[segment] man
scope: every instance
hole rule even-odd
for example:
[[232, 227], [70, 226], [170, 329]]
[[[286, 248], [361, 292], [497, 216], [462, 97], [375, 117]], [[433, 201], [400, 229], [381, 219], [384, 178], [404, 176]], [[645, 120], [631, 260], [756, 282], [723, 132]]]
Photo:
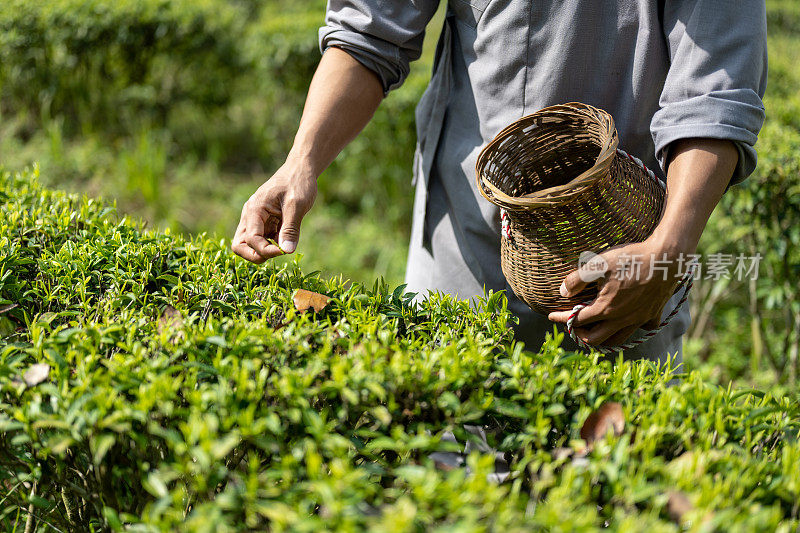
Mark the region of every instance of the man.
[[[668, 193], [664, 215], [650, 239], [603, 253], [612, 273], [621, 257], [640, 256], [645, 274], [652, 259], [673, 261], [694, 251], [710, 214], [729, 185], [747, 178], [756, 165], [754, 144], [764, 119], [763, 98], [766, 82], [766, 18], [764, 0], [449, 0], [431, 82], [417, 109], [418, 144], [414, 167], [416, 190], [407, 274], [409, 290], [437, 289], [467, 298], [508, 287], [499, 268], [499, 210], [479, 195], [474, 180], [475, 160], [482, 146], [511, 121], [549, 105], [578, 101], [606, 110], [614, 117], [623, 149], [639, 157], [667, 183]], [[297, 248], [301, 220], [314, 203], [317, 177], [368, 122], [385, 94], [403, 83], [412, 61], [420, 56], [424, 31], [440, 0], [329, 0], [325, 26], [320, 31], [322, 58], [311, 85], [294, 145], [285, 163], [245, 204], [232, 247], [236, 254], [257, 263]], [[675, 305], [674, 280], [655, 275], [623, 280], [607, 274], [598, 298], [578, 315], [576, 333], [588, 344], [618, 346], [639, 328], [656, 322]], [[624, 355], [658, 360], [681, 353], [681, 338], [689, 323], [688, 309], [683, 309], [665, 330]], [[554, 321], [564, 324], [569, 313], [552, 313], [548, 318], [532, 312], [508, 290], [511, 308], [520, 319], [516, 335], [535, 350]], [[583, 288], [579, 274], [568, 275], [561, 290], [569, 295]]]

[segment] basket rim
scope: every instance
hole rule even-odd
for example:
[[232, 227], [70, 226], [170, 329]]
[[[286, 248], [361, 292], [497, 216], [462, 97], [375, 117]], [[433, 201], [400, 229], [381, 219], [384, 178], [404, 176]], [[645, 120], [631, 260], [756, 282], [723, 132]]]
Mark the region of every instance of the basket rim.
[[[619, 142], [613, 118], [608, 112], [576, 101], [563, 104], [549, 106], [514, 121], [498, 133], [479, 153], [476, 163], [476, 178], [479, 191], [488, 201], [507, 209], [529, 209], [541, 207], [551, 207], [578, 196], [605, 176], [609, 170], [616, 155]], [[511, 196], [503, 192], [483, 176], [483, 169], [489, 161], [489, 154], [508, 137], [511, 131], [517, 129], [521, 123], [526, 123], [545, 116], [559, 116], [561, 115], [582, 115], [596, 121], [600, 118], [603, 126], [607, 131], [597, 158], [591, 167], [567, 183], [547, 188], [517, 197]]]

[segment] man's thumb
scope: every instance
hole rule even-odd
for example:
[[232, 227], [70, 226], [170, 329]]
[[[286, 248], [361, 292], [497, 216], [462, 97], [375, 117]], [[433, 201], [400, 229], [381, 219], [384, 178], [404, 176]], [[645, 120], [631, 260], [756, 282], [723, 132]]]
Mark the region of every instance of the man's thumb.
[[303, 215], [297, 210], [295, 206], [289, 205], [283, 206], [282, 222], [279, 234], [279, 245], [284, 253], [292, 253], [296, 250], [299, 239], [300, 226]]

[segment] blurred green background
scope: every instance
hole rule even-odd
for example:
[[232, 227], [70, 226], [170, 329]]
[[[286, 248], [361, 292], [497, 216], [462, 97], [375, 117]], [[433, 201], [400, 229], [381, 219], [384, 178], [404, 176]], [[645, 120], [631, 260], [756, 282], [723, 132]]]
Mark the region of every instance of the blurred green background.
[[[121, 213], [146, 219], [152, 226], [187, 233], [207, 232], [223, 240], [232, 237], [243, 202], [282, 162], [292, 143], [310, 78], [319, 59], [316, 33], [324, 18], [325, 0], [5, 0], [0, 7], [0, 165], [13, 170], [38, 162], [47, 185], [116, 200]], [[768, 4], [770, 69], [766, 123], [758, 145], [760, 163], [755, 175], [726, 195], [703, 238], [701, 253], [762, 254], [761, 275], [756, 281], [727, 279], [699, 281], [691, 301], [695, 321], [686, 339], [686, 364], [715, 382], [785, 388], [798, 384], [800, 336], [800, 98], [800, 1], [770, 0]], [[423, 58], [414, 64], [408, 82], [385, 100], [371, 124], [320, 178], [318, 202], [303, 224], [300, 249], [304, 269], [367, 283], [381, 276], [394, 285], [402, 282], [409, 233], [412, 196], [411, 167], [414, 145], [414, 108], [429, 78], [433, 52], [442, 21], [442, 9], [429, 26]]]

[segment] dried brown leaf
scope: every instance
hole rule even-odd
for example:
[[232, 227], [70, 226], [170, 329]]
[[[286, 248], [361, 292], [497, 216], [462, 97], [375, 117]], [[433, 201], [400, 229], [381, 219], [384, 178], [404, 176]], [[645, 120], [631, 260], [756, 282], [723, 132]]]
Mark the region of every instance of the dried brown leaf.
[[677, 523], [681, 523], [684, 515], [694, 509], [693, 505], [686, 494], [680, 491], [673, 491], [668, 494], [667, 508], [667, 512], [671, 520]]
[[24, 382], [30, 387], [32, 387], [46, 380], [49, 374], [50, 366], [45, 363], [38, 363], [30, 366], [23, 375]]
[[590, 447], [595, 441], [603, 439], [610, 430], [617, 436], [621, 435], [625, 427], [625, 420], [621, 404], [614, 402], [607, 402], [602, 405], [595, 411], [589, 415], [583, 425], [580, 432], [580, 436]]
[[304, 312], [311, 308], [316, 312], [322, 311], [328, 304], [331, 298], [327, 296], [317, 293], [302, 289], [298, 289], [293, 296], [293, 303], [298, 311]]

